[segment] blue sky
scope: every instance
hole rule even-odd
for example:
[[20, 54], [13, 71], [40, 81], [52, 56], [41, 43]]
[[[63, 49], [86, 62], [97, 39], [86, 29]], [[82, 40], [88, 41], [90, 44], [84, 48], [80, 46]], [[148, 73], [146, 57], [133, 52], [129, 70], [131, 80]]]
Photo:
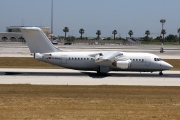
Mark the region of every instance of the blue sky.
[[[180, 0], [54, 0], [54, 31], [53, 29], [55, 35], [64, 35], [62, 30], [66, 25], [69, 29], [69, 35], [73, 35], [79, 37], [79, 29], [82, 28], [85, 30], [84, 36], [90, 37], [95, 37], [96, 30], [101, 30], [102, 36], [107, 37], [112, 36], [112, 32], [115, 28], [118, 32], [118, 36], [124, 37], [128, 36], [128, 31], [132, 29], [134, 33], [133, 37], [145, 36], [145, 31], [148, 30], [152, 33], [151, 36], [156, 36], [160, 34], [161, 28], [160, 19], [166, 19], [165, 27], [167, 34], [165, 35], [173, 34], [177, 34], [177, 29], [180, 28]], [[4, 32], [7, 26], [15, 26], [22, 25], [22, 18], [25, 26], [51, 26], [51, 15], [50, 17], [51, 9], [51, 0], [0, 0], [0, 32]]]

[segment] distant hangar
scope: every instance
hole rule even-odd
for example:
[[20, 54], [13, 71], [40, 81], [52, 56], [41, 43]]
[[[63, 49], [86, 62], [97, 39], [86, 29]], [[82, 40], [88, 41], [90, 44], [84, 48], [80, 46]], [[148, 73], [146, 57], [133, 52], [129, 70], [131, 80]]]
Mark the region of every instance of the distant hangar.
[[[6, 42], [10, 41], [13, 42], [23, 42], [24, 40], [24, 39], [21, 32], [20, 28], [25, 27], [31, 27], [29, 26], [9, 26], [11, 27], [6, 27], [6, 32], [1, 32], [0, 35], [0, 41], [3, 42], [3, 41]], [[51, 36], [50, 32], [50, 28], [48, 27], [40, 27], [47, 36], [50, 37]]]

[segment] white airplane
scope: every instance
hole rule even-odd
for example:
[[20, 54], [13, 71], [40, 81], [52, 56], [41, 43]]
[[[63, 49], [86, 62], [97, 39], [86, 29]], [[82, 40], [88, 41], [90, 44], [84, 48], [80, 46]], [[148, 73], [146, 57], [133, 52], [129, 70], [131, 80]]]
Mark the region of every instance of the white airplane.
[[164, 61], [159, 57], [153, 54], [147, 53], [134, 53], [115, 51], [87, 51], [89, 52], [81, 51], [63, 51], [55, 47], [40, 28], [34, 27], [23, 27], [22, 29], [22, 33], [24, 37], [31, 52], [32, 53], [34, 53], [34, 58], [41, 61], [60, 66], [67, 68], [78, 70], [97, 71], [98, 74], [102, 74], [107, 73], [110, 71], [131, 71], [146, 72], [150, 72], [159, 71], [159, 75], [163, 75], [162, 71], [171, 69], [173, 66], [168, 63]]

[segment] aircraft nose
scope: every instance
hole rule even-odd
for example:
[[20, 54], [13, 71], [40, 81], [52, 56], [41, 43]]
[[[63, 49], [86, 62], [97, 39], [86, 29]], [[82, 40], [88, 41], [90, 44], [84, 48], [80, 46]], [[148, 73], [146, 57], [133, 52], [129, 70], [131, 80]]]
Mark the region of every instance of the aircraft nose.
[[162, 61], [162, 64], [161, 65], [163, 69], [168, 70], [174, 67], [170, 64], [166, 62]]

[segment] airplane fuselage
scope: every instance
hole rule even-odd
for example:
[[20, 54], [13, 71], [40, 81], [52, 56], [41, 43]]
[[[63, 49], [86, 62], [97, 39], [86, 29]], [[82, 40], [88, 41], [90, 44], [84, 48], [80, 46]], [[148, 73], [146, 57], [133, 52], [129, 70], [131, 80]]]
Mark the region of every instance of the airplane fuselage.
[[[94, 71], [98, 71], [99, 69], [99, 67], [104, 67], [104, 69], [108, 69], [107, 72], [112, 71], [135, 71], [146, 72], [161, 71], [169, 69], [172, 66], [162, 60], [157, 56], [153, 54], [147, 53], [131, 53], [121, 52], [122, 55], [118, 58], [113, 60], [115, 61], [114, 62], [121, 60], [121, 58], [124, 58], [129, 59], [130, 62], [129, 62], [127, 67], [126, 68], [122, 68], [114, 65], [106, 60], [102, 62], [96, 62], [95, 57], [90, 56], [93, 54], [97, 54], [100, 52], [79, 52], [75, 51], [77, 52], [64, 52], [46, 53], [39, 56], [41, 57], [37, 57], [38, 55], [35, 56], [36, 59], [52, 64], [67, 68], [79, 70], [85, 70]], [[101, 51], [101, 53], [105, 53], [107, 51]]]

